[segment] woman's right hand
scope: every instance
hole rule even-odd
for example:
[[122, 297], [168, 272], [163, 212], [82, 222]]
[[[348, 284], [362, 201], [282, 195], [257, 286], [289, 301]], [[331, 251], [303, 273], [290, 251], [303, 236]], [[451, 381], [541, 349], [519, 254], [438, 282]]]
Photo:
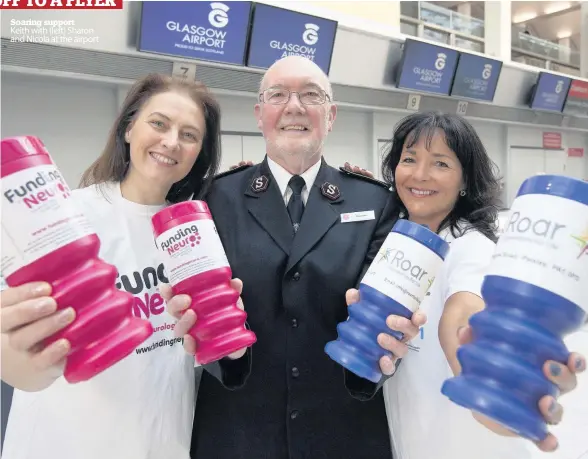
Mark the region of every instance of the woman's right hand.
[[[189, 330], [196, 324], [197, 317], [195, 312], [189, 308], [192, 299], [186, 294], [174, 295], [170, 284], [160, 284], [159, 289], [161, 295], [166, 302], [166, 308], [170, 315], [178, 320], [174, 328], [174, 336], [183, 338], [183, 346], [186, 352], [191, 355], [195, 355], [197, 346], [195, 339], [189, 334]], [[241, 294], [244, 285], [240, 279], [235, 278], [230, 281], [230, 286]], [[244, 348], [226, 356], [230, 359], [234, 360], [240, 358], [245, 355], [247, 348]], [[241, 297], [238, 298], [237, 307], [244, 310], [244, 306]]]
[[253, 166], [254, 165], [252, 161], [248, 160], [241, 161], [236, 165], [231, 165], [228, 170], [232, 170], [245, 165]]
[[0, 323], [2, 335], [2, 380], [16, 388], [27, 391], [38, 391], [47, 387], [63, 374], [65, 359], [70, 349], [70, 343], [63, 338], [46, 346], [43, 341], [70, 324], [75, 319], [75, 312], [72, 307], [57, 311], [57, 303], [51, 296], [51, 286], [46, 283], [30, 283], [6, 289], [1, 292], [1, 310]]
[[367, 177], [374, 178], [374, 174], [370, 171], [355, 165], [351, 165], [349, 162], [345, 162], [344, 167], [347, 170]]

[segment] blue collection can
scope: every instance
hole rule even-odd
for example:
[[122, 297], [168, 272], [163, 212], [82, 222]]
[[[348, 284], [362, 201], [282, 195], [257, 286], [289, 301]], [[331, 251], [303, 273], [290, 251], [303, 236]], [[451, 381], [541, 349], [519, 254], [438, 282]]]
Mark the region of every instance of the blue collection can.
[[329, 357], [358, 376], [374, 382], [379, 382], [382, 376], [379, 364], [380, 357], [391, 354], [378, 344], [377, 337], [380, 333], [390, 334], [400, 340], [404, 337], [402, 333], [391, 330], [386, 324], [386, 320], [389, 315], [397, 315], [410, 319], [425, 297], [435, 278], [449, 250], [449, 244], [439, 236], [424, 226], [405, 220], [399, 220], [394, 226], [361, 281], [359, 287], [360, 301], [348, 307], [348, 320], [337, 325], [338, 338], [326, 344], [325, 351]]
[[543, 395], [558, 396], [558, 388], [545, 377], [542, 367], [548, 359], [567, 364], [569, 353], [563, 341], [566, 336], [577, 331], [586, 323], [588, 307], [588, 183], [568, 177], [549, 175], [540, 175], [528, 179], [523, 183], [512, 206], [506, 227], [498, 242], [482, 287], [482, 295], [487, 307], [470, 319], [474, 338], [472, 342], [459, 348], [457, 356], [462, 368], [461, 374], [446, 381], [441, 392], [458, 405], [480, 413], [524, 437], [534, 441], [541, 441], [548, 435], [547, 426], [537, 404]]

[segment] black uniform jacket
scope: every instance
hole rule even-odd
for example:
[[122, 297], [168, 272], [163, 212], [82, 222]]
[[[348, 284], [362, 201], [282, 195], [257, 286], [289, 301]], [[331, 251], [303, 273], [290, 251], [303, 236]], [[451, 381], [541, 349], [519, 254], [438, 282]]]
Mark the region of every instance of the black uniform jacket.
[[[331, 167], [323, 160], [308, 199], [299, 229], [295, 236], [281, 193], [265, 160], [259, 165], [242, 167], [216, 177], [206, 200], [210, 208], [235, 278], [240, 278], [244, 284], [242, 296], [249, 328], [257, 334], [257, 341], [242, 359], [231, 361], [225, 359], [204, 368], [198, 393], [192, 439], [192, 459], [390, 459], [392, 454], [381, 386], [355, 376], [330, 359], [323, 350], [327, 342], [337, 338], [337, 324], [347, 319], [346, 290], [356, 287], [393, 225], [388, 187], [381, 182]], [[375, 219], [343, 223], [342, 214], [373, 210]]]

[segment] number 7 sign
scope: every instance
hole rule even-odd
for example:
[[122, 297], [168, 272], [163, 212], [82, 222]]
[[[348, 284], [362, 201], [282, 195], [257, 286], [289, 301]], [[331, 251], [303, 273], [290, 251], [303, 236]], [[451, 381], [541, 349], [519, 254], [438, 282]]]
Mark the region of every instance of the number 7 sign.
[[196, 64], [192, 63], [180, 62], [173, 62], [172, 75], [177, 78], [186, 79], [190, 81], [195, 81], [196, 77]]

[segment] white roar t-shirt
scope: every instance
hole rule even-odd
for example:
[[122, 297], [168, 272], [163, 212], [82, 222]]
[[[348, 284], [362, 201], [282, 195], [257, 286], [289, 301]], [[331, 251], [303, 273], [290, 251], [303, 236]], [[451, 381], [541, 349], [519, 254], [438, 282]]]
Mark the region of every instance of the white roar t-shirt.
[[163, 207], [139, 205], [123, 199], [118, 184], [109, 184], [105, 189], [108, 200], [96, 186], [75, 191], [75, 195], [101, 240], [100, 257], [118, 268], [117, 287], [132, 293], [135, 298], [133, 313], [152, 322], [154, 334], [129, 356], [89, 381], [71, 385], [61, 378], [44, 391], [30, 393], [15, 390], [7, 428], [3, 451], [3, 459], [189, 459], [195, 396], [194, 361], [184, 350], [180, 339], [176, 339], [173, 334], [174, 319], [165, 311], [165, 303], [158, 292], [158, 283], [167, 282], [154, 241], [151, 226], [151, 216]]
[[454, 375], [439, 342], [438, 327], [446, 300], [457, 292], [469, 292], [480, 296], [484, 273], [494, 252], [495, 244], [479, 232], [471, 230], [455, 240], [447, 230], [441, 234], [450, 244], [450, 250], [421, 308], [427, 315], [427, 321], [420, 334], [410, 342], [414, 347], [403, 360], [396, 374], [385, 383], [383, 390], [391, 433], [395, 459], [530, 459], [530, 451], [526, 447], [526, 442], [520, 438], [499, 436], [478, 423], [472, 416], [470, 411], [453, 403], [441, 393], [442, 383]]

